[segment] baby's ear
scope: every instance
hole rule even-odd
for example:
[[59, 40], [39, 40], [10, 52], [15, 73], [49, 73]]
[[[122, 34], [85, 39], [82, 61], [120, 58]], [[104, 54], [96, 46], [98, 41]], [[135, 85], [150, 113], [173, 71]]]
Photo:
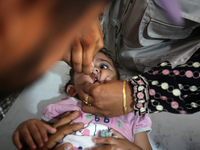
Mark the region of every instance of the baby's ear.
[[73, 85], [69, 85], [66, 90], [67, 93], [72, 97], [76, 97], [77, 93], [75, 89], [75, 86]]

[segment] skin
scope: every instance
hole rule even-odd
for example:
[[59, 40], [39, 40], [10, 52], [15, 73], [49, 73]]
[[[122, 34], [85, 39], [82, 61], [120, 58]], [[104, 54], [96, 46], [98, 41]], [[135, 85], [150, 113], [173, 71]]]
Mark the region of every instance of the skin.
[[[19, 149], [21, 149], [23, 146], [21, 141], [23, 141], [27, 144], [30, 149], [35, 149], [38, 147], [36, 146], [37, 144], [40, 148], [44, 146], [44, 142], [46, 142], [48, 141], [48, 137], [47, 133], [53, 134], [56, 133], [56, 129], [47, 124], [45, 124], [41, 121], [36, 119], [30, 119], [20, 124], [15, 131], [13, 135], [13, 142], [15, 146]], [[35, 139], [35, 142], [32, 140]]]
[[[94, 66], [94, 70], [97, 72], [96, 77], [98, 81], [99, 82], [94, 84], [102, 83], [100, 84], [102, 84], [107, 81], [113, 80], [117, 80], [117, 73], [113, 63], [111, 59], [110, 59], [104, 54], [100, 52], [98, 52], [94, 57], [93, 62]], [[95, 74], [93, 73], [89, 75], [87, 75], [83, 73], [79, 73], [75, 72], [74, 79], [74, 83], [75, 89], [77, 89], [79, 84], [81, 84], [87, 81], [87, 82], [91, 82], [89, 83], [93, 84], [95, 79]], [[91, 68], [90, 69], [91, 71]]]
[[[77, 36], [84, 31], [89, 30], [90, 26], [94, 26], [96, 19], [106, 4], [106, 0], [102, 1], [97, 0], [95, 1], [88, 0], [83, 2], [79, 2], [78, 6], [76, 1], [62, 0], [49, 2], [45, 0], [39, 1], [30, 1], [22, 0], [16, 1], [8, 0], [6, 1], [1, 1], [0, 10], [0, 20], [1, 24], [0, 29], [0, 58], [1, 56], [0, 75], [0, 96], [5, 95], [24, 87], [32, 82], [40, 76], [58, 60], [62, 59], [68, 56], [68, 61], [78, 72], [83, 71], [88, 74], [87, 68], [91, 66], [91, 61], [98, 48], [98, 44], [102, 45], [99, 38], [94, 39], [93, 41], [86, 39], [83, 43], [88, 42], [94, 42], [93, 47], [97, 47], [97, 49], [89, 48], [88, 44], [81, 49], [79, 49], [79, 56], [83, 58], [77, 63], [77, 59], [74, 57], [75, 49], [73, 45], [77, 42]], [[87, 35], [93, 34], [97, 30], [93, 30]], [[81, 70], [78, 66], [83, 66]]]
[[[67, 117], [69, 116], [62, 118], [64, 119], [60, 119], [63, 121], [60, 121], [52, 127], [55, 127], [59, 129], [56, 133], [50, 136], [49, 139], [41, 149], [42, 150], [48, 150], [53, 148], [57, 143], [63, 139], [63, 137], [76, 131], [80, 130], [84, 128], [84, 124], [82, 123], [70, 124], [72, 121], [73, 120], [79, 116], [80, 114], [79, 112], [75, 112], [69, 115], [71, 117]], [[69, 148], [70, 146], [72, 149], [72, 145], [69, 143], [67, 143], [67, 144], [59, 146], [60, 147], [55, 148], [55, 150], [63, 149], [67, 147]]]
[[[99, 52], [94, 56], [93, 64], [94, 62], [94, 66], [97, 71], [98, 79], [99, 79], [99, 83], [94, 83], [94, 74], [88, 75], [86, 75], [82, 73], [75, 73], [74, 76], [74, 85], [69, 85], [67, 89], [67, 94], [68, 92], [71, 97], [77, 96], [77, 89], [79, 89], [80, 84], [84, 84], [86, 82], [93, 84], [94, 87], [106, 84], [106, 83], [115, 82], [117, 81], [117, 74], [113, 64], [112, 60], [106, 57], [103, 53]], [[146, 132], [142, 132], [134, 135], [134, 144], [129, 141], [122, 135], [118, 132], [114, 130], [114, 134], [119, 138], [96, 138], [95, 137], [94, 142], [98, 144], [105, 144], [107, 145], [98, 146], [91, 149], [94, 150], [117, 150], [142, 150], [142, 149], [146, 150], [150, 150], [152, 149], [148, 139], [147, 133]], [[123, 113], [123, 108], [121, 102], [118, 110], [121, 114], [121, 110]], [[82, 103], [82, 109], [85, 107], [90, 107], [92, 108], [94, 106], [89, 106]], [[115, 109], [112, 104], [111, 108], [115, 110]], [[120, 86], [122, 87], [122, 81], [119, 81], [121, 84]], [[116, 86], [112, 86], [111, 89], [115, 89], [114, 87]], [[116, 102], [114, 106], [118, 105]], [[121, 88], [120, 90], [119, 94], [120, 92], [121, 94]]]
[[[22, 149], [23, 147], [21, 140], [28, 144], [29, 149], [35, 149], [37, 148], [43, 150], [52, 149], [56, 144], [58, 142], [66, 135], [78, 130], [82, 129], [84, 126], [82, 123], [69, 125], [72, 121], [78, 117], [80, 113], [79, 112], [75, 112], [66, 116], [53, 125], [52, 127], [48, 125], [42, 121], [41, 120], [33, 119], [26, 121], [19, 125], [15, 131], [12, 138], [14, 144], [18, 149]], [[70, 144], [67, 144], [60, 146], [54, 150], [64, 149], [64, 147], [72, 147], [72, 145]], [[48, 137], [47, 138], [47, 133], [53, 134]], [[33, 140], [33, 139], [33, 137], [36, 142], [35, 144]]]
[[106, 144], [96, 147], [92, 148], [91, 150], [124, 150], [152, 150], [151, 146], [148, 139], [147, 134], [146, 132], [142, 132], [134, 135], [134, 144], [127, 140], [123, 135], [118, 132], [114, 130], [113, 134], [114, 133], [118, 138], [95, 138], [93, 141], [97, 144]]
[[[82, 83], [77, 86], [78, 87], [77, 92], [81, 100], [84, 100], [87, 95], [89, 95], [88, 102], [93, 105], [91, 107], [87, 105], [83, 105], [82, 110], [85, 112], [94, 114], [98, 116], [108, 117], [108, 118], [117, 116], [124, 115], [124, 112], [122, 108], [122, 97], [123, 81], [119, 80], [117, 81], [111, 81], [109, 82], [105, 81], [104, 84], [91, 84], [90, 82], [86, 82]], [[128, 83], [126, 83], [126, 96], [127, 112], [129, 113], [135, 110], [133, 108], [134, 104], [134, 99], [132, 95], [132, 86]], [[113, 105], [115, 105], [114, 109]], [[106, 100], [109, 99], [109, 101]]]
[[[90, 24], [95, 24], [97, 17], [106, 4], [106, 1], [84, 1], [82, 5], [80, 1], [78, 6], [75, 1], [62, 1], [64, 0], [48, 2], [50, 1], [28, 1], [22, 0], [16, 1], [8, 0], [6, 1], [1, 1], [0, 10], [0, 20], [1, 24], [0, 29], [0, 58], [1, 56], [0, 75], [0, 96], [4, 96], [29, 84], [39, 77], [57, 61], [65, 56], [70, 56], [69, 62], [74, 63], [74, 59], [70, 60], [72, 57], [72, 48], [78, 34], [84, 30], [85, 31]], [[91, 67], [86, 65], [90, 63], [90, 62], [85, 65], [83, 62], [87, 62], [87, 53], [95, 54], [99, 46], [102, 47], [101, 39], [97, 38], [94, 45], [95, 49], [90, 48], [89, 50], [84, 47], [84, 52], [81, 52], [84, 57], [77, 65], [83, 66], [82, 72], [88, 73], [86, 68]], [[59, 129], [55, 134], [61, 135], [71, 133], [72, 130], [80, 129], [80, 124], [68, 127]], [[43, 125], [40, 121], [39, 125], [42, 125], [45, 130], [50, 133], [56, 131], [49, 126]], [[44, 146], [48, 148], [52, 145], [51, 140], [55, 146], [54, 138], [50, 138], [49, 142]], [[89, 60], [94, 56], [89, 55]], [[70, 123], [63, 123], [61, 119], [62, 125]], [[18, 142], [17, 145], [20, 149], [20, 145]], [[44, 136], [44, 141], [46, 141], [46, 136]], [[57, 132], [61, 130], [64, 133]], [[89, 32], [94, 35], [93, 31]], [[39, 127], [35, 129], [39, 131]], [[63, 147], [59, 147], [59, 149], [63, 149]], [[81, 71], [76, 69], [76, 66], [74, 70]], [[83, 43], [88, 41], [86, 39]]]
[[[21, 149], [23, 145], [22, 145], [21, 141], [27, 143], [30, 149], [34, 149], [38, 148], [43, 150], [50, 149], [55, 146], [55, 144], [61, 140], [65, 135], [77, 130], [83, 128], [83, 124], [76, 124], [65, 126], [62, 124], [68, 124], [74, 119], [78, 117], [79, 113], [77, 112], [69, 115], [69, 111], [64, 118], [59, 121], [51, 127], [44, 122], [36, 119], [31, 119], [20, 124], [15, 131], [13, 135], [13, 142], [18, 149]], [[104, 53], [98, 52], [94, 57], [93, 62], [95, 71], [97, 72], [97, 75], [92, 74], [86, 75], [83, 73], [79, 73], [75, 72], [74, 77], [74, 85], [70, 85], [66, 88], [69, 95], [73, 97], [77, 96], [76, 90], [79, 84], [86, 82], [86, 81], [96, 85], [102, 84], [109, 81], [111, 82], [117, 80], [117, 73], [112, 60], [108, 58]], [[118, 132], [114, 130], [114, 134], [118, 136], [118, 139], [114, 138], [98, 138], [94, 139], [95, 143], [107, 144], [109, 145], [100, 146], [93, 149], [135, 149], [137, 150], [143, 148], [148, 150], [151, 149], [146, 132], [143, 132], [135, 135], [135, 142], [134, 144], [130, 142], [125, 138]], [[69, 143], [65, 143], [58, 147], [56, 147], [56, 150], [60, 150], [66, 147], [72, 150], [73, 146]], [[54, 134], [49, 137], [48, 138], [47, 133]], [[99, 82], [94, 82], [97, 78]], [[141, 143], [141, 139], [143, 139]], [[121, 108], [122, 110], [122, 105]], [[57, 128], [57, 133], [56, 131]]]
[[[50, 136], [48, 139], [47, 133], [55, 134], [53, 133], [60, 134], [57, 132], [62, 132], [60, 131], [56, 132], [55, 128], [58, 128], [63, 125], [61, 124], [63, 123], [59, 123], [60, 121], [57, 123], [53, 125], [54, 128], [53, 128], [44, 122], [41, 121], [36, 119], [31, 119], [24, 122], [18, 126], [13, 135], [13, 142], [18, 149], [22, 149], [22, 144], [20, 140], [24, 141], [28, 146], [31, 149], [35, 149], [39, 147], [40, 148], [44, 146], [46, 143], [48, 147], [52, 147], [55, 146], [57, 138], [51, 138], [51, 140], [50, 141]], [[97, 69], [99, 82], [102, 83], [107, 80], [117, 80], [117, 73], [114, 67], [112, 60], [107, 57], [107, 56], [100, 52], [98, 52], [94, 57], [93, 61], [96, 71]], [[83, 81], [88, 81], [92, 83], [94, 82], [95, 78], [94, 74], [88, 75], [83, 74], [85, 73], [75, 73], [74, 78], [75, 82], [76, 81], [74, 86], [70, 85], [67, 90], [68, 90], [68, 93], [72, 96], [76, 96], [76, 93], [77, 94], [75, 90], [77, 85]], [[62, 134], [63, 136], [67, 134], [68, 132], [66, 134]], [[72, 128], [70, 127], [70, 129], [74, 129]]]
[[[76, 89], [77, 94], [78, 92], [79, 97], [82, 101], [85, 100], [86, 96], [89, 95], [88, 101], [92, 104], [92, 107], [91, 107], [87, 105], [83, 105], [83, 111], [85, 112], [94, 114], [98, 116], [110, 117], [114, 117], [119, 116], [124, 114], [122, 107], [122, 81], [117, 80], [110, 82], [106, 81], [102, 82], [105, 84], [94, 84], [90, 82], [86, 81], [81, 81], [84, 83], [79, 83], [79, 84]], [[126, 94], [127, 112], [129, 113], [135, 110], [133, 108], [134, 104], [134, 98], [132, 95], [132, 87], [128, 82], [126, 85]], [[97, 35], [99, 34], [99, 30], [98, 26], [93, 26], [96, 27], [96, 31], [95, 29]], [[115, 108], [111, 107], [115, 104]], [[92, 67], [89, 64], [90, 68]], [[109, 99], [109, 101], [106, 100]]]
[[[68, 63], [69, 66], [73, 67], [74, 70], [79, 73], [83, 72], [83, 73], [87, 74], [91, 74], [92, 61], [94, 56], [99, 50], [103, 48], [103, 35], [101, 27], [98, 18], [94, 19], [94, 22], [87, 27], [80, 33], [76, 36], [72, 44], [72, 47], [70, 52], [71, 54], [65, 53], [63, 57], [63, 60]], [[88, 60], [86, 61], [81, 61], [83, 60]]]

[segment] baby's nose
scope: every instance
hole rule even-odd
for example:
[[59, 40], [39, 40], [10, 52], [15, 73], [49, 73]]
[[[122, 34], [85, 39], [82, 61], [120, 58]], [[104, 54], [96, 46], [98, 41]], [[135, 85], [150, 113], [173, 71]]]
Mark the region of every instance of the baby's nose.
[[100, 70], [96, 67], [94, 67], [92, 71], [95, 75], [96, 74], [100, 72]]

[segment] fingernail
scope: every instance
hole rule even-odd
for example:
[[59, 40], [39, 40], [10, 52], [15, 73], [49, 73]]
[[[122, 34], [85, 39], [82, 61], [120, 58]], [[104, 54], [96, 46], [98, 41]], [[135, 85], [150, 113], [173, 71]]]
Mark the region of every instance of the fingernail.
[[97, 141], [97, 140], [98, 139], [94, 138], [92, 139], [95, 144]]
[[41, 143], [39, 145], [40, 148], [44, 146], [43, 145], [45, 144]]
[[44, 138], [43, 141], [43, 142], [47, 142], [48, 140], [48, 138]]
[[32, 145], [32, 149], [36, 149], [37, 148], [36, 145]]
[[72, 149], [71, 145], [66, 145], [64, 148], [64, 150], [72, 150]]

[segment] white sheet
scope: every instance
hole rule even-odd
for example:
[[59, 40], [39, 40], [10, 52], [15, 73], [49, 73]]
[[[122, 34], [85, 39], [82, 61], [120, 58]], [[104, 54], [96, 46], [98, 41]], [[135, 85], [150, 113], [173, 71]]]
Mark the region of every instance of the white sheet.
[[[8, 112], [6, 116], [0, 123], [0, 150], [14, 150], [16, 149], [12, 143], [12, 134], [15, 129], [17, 125], [26, 120], [32, 118], [36, 118], [40, 119], [41, 114], [43, 107], [53, 102], [59, 101], [67, 95], [59, 93], [60, 88], [64, 86], [68, 79], [68, 73], [69, 67], [63, 62], [58, 62], [55, 67], [54, 67], [38, 80], [35, 83], [24, 89]], [[195, 150], [200, 150], [200, 144], [199, 140], [200, 136], [200, 112], [192, 115], [177, 115], [166, 113], [160, 113], [151, 115], [153, 126], [152, 131], [149, 136], [152, 145], [154, 150], [186, 150], [190, 149]]]

